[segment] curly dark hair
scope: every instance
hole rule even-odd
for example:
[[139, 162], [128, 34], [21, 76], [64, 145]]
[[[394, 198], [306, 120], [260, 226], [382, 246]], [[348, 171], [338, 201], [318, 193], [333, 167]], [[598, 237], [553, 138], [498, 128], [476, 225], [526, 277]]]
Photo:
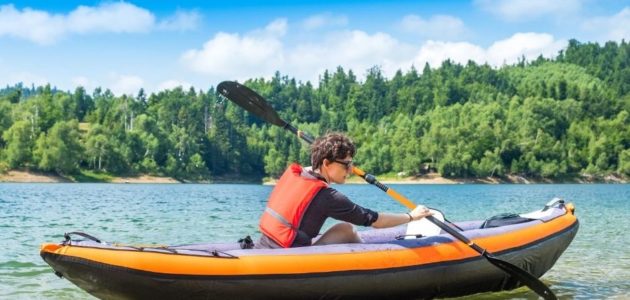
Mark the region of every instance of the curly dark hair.
[[353, 157], [356, 151], [356, 148], [353, 142], [346, 136], [340, 133], [332, 132], [316, 139], [311, 146], [311, 161], [313, 169], [317, 169], [322, 166], [324, 159], [328, 159], [330, 162], [338, 159], [343, 159], [349, 155]]

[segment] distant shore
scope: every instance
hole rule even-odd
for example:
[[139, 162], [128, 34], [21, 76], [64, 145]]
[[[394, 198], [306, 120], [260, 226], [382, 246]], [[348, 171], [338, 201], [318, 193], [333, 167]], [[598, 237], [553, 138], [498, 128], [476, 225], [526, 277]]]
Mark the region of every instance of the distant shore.
[[[557, 180], [534, 178], [528, 178], [512, 175], [500, 178], [496, 177], [478, 178], [446, 178], [437, 173], [431, 173], [420, 176], [412, 176], [391, 178], [386, 176], [382, 178], [376, 176], [383, 184], [528, 184], [551, 183], [618, 183], [623, 184], [629, 181], [625, 178], [621, 178], [611, 175], [603, 177], [586, 176]], [[234, 177], [200, 181], [180, 180], [170, 177], [166, 177], [149, 175], [127, 176], [121, 177], [109, 176], [104, 180], [98, 181], [86, 180], [52, 174], [18, 170], [12, 170], [0, 175], [0, 182], [27, 183], [61, 183], [84, 182], [125, 183], [159, 184], [186, 183], [241, 183], [248, 182], [252, 183], [257, 181], [243, 179]], [[351, 176], [346, 183], [357, 184], [366, 184], [364, 180], [356, 176]], [[277, 180], [267, 178], [260, 183], [267, 185], [274, 185]]]
[[[551, 184], [574, 183], [581, 184], [604, 183], [617, 183], [619, 184], [628, 183], [627, 179], [611, 176], [601, 177], [585, 176], [577, 178], [570, 178], [558, 180], [535, 178], [526, 178], [521, 176], [511, 175], [504, 177], [466, 178], [449, 178], [443, 177], [438, 173], [431, 173], [420, 176], [411, 176], [391, 178], [386, 176], [381, 178], [377, 175], [377, 179], [384, 184]], [[353, 176], [347, 179], [346, 183], [355, 184], [367, 184], [363, 179], [357, 176]], [[275, 184], [275, 180], [268, 180], [263, 183], [271, 185]]]
[[[93, 181], [84, 181], [52, 174], [38, 173], [40, 172], [24, 171], [13, 170], [0, 175], [0, 182], [29, 183], [60, 183], [83, 182], [95, 182]], [[101, 181], [108, 183], [182, 183], [178, 180], [170, 177], [165, 177], [146, 175], [139, 175], [141, 176], [127, 177], [113, 177], [109, 180]]]

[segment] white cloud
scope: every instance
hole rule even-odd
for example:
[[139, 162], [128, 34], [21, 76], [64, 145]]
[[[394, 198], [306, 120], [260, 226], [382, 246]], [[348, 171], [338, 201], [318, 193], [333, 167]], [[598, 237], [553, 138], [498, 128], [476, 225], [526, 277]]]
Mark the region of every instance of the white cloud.
[[323, 41], [301, 44], [291, 47], [285, 45], [283, 38], [288, 28], [285, 20], [276, 20], [263, 29], [253, 31], [245, 35], [222, 33], [217, 34], [203, 45], [202, 49], [187, 50], [181, 57], [180, 61], [190, 70], [210, 76], [215, 81], [230, 79], [244, 80], [250, 78], [262, 77], [269, 78], [277, 71], [294, 76], [299, 79], [316, 82], [318, 76], [326, 69], [332, 70], [340, 65], [362, 75], [370, 66], [379, 65], [387, 73], [393, 74], [397, 69], [410, 66], [414, 52], [413, 48], [384, 33], [369, 34], [362, 31], [348, 31], [334, 32], [324, 36]]
[[55, 15], [51, 15], [42, 11], [38, 11], [26, 8], [22, 11], [17, 11], [12, 4], [0, 6], [0, 36], [10, 36], [29, 40], [41, 44], [50, 44], [62, 36], [65, 30], [65, 20], [63, 16]]
[[556, 0], [552, 1], [546, 0], [475, 0], [474, 4], [483, 10], [491, 13], [507, 21], [520, 21], [547, 15], [556, 16], [560, 16], [569, 15], [577, 12], [581, 9], [583, 0]]
[[288, 26], [287, 19], [281, 18], [275, 20], [270, 23], [262, 30], [255, 30], [249, 35], [258, 35], [268, 37], [280, 38], [287, 34]]
[[467, 32], [464, 24], [462, 20], [455, 17], [444, 15], [436, 15], [426, 20], [416, 15], [406, 15], [399, 24], [399, 27], [406, 32], [417, 34], [423, 37], [430, 38], [451, 39], [460, 37]]
[[341, 65], [345, 70], [352, 69], [360, 78], [368, 68], [377, 65], [387, 74], [393, 74], [397, 69], [409, 67], [411, 63], [410, 59], [415, 51], [412, 46], [403, 43], [385, 33], [376, 33], [371, 35], [363, 31], [355, 30], [353, 31], [344, 31], [329, 35], [321, 44], [302, 44], [289, 51], [291, 55], [287, 58], [290, 64], [286, 68], [293, 74], [298, 74], [302, 78], [313, 81], [327, 69], [332, 70]]
[[330, 13], [322, 13], [324, 14], [319, 14], [311, 16], [306, 19], [302, 22], [302, 27], [307, 30], [313, 30], [322, 28], [327, 27], [331, 27], [344, 26], [348, 24], [348, 18], [343, 15], [334, 15]]
[[517, 62], [522, 56], [531, 61], [541, 55], [544, 57], [553, 57], [568, 44], [563, 40], [555, 40], [550, 34], [530, 33], [517, 33], [509, 38], [495, 42], [491, 46], [486, 49], [476, 45], [464, 42], [458, 43], [429, 41], [424, 44], [414, 59], [415, 66], [422, 66], [427, 62], [433, 67], [438, 67], [443, 60], [450, 59], [455, 62], [463, 64], [470, 60], [480, 64], [487, 63], [493, 66], [498, 67], [504, 64], [512, 64]]
[[109, 86], [111, 91], [116, 95], [120, 95], [124, 94], [129, 95], [136, 95], [140, 89], [144, 87], [145, 81], [141, 77], [133, 75], [123, 75], [114, 73], [110, 74], [111, 82], [108, 86]]
[[158, 28], [169, 31], [187, 31], [196, 29], [198, 25], [201, 20], [201, 16], [198, 12], [194, 11], [188, 11], [178, 10], [175, 14], [162, 20], [158, 25]]
[[8, 77], [8, 82], [15, 83], [23, 82], [24, 86], [29, 86], [32, 84], [36, 86], [42, 86], [47, 84], [51, 82], [45, 77], [28, 71], [23, 71], [16, 73], [10, 74]]
[[87, 77], [81, 76], [76, 76], [71, 79], [71, 82], [74, 87], [78, 87], [81, 86], [85, 88], [87, 91], [87, 89], [92, 87], [94, 85], [93, 84]]
[[486, 54], [484, 49], [476, 45], [465, 42], [450, 42], [434, 41], [430, 40], [423, 44], [414, 60], [414, 65], [421, 67], [426, 63], [435, 68], [439, 66], [445, 60], [449, 59], [455, 62], [464, 64], [469, 60], [480, 61], [484, 61], [486, 57]]
[[518, 33], [507, 39], [498, 41], [492, 44], [487, 50], [487, 59], [488, 63], [495, 66], [499, 66], [503, 64], [512, 64], [517, 62], [519, 58], [524, 57], [528, 60], [532, 60], [541, 55], [548, 58], [556, 56], [560, 50], [567, 46], [567, 41], [563, 40], [556, 40], [550, 34], [530, 33]]
[[205, 43], [201, 49], [192, 49], [183, 53], [180, 60], [187, 69], [206, 75], [211, 82], [233, 79], [242, 80], [261, 77], [269, 78], [277, 71], [304, 81], [308, 80], [315, 83], [324, 70], [332, 70], [341, 65], [347, 72], [350, 68], [361, 81], [367, 69], [376, 65], [380, 66], [386, 76], [391, 77], [398, 69], [407, 70], [413, 65], [421, 67], [427, 62], [433, 67], [437, 67], [446, 59], [463, 64], [471, 60], [481, 64], [486, 63], [496, 67], [517, 62], [522, 56], [531, 61], [540, 55], [553, 58], [566, 45], [566, 41], [554, 39], [552, 35], [541, 33], [518, 33], [506, 39], [498, 41], [486, 48], [467, 42], [449, 42], [430, 40], [420, 45], [407, 44], [386, 33], [379, 32], [371, 34], [358, 30], [329, 32], [319, 40], [290, 46], [284, 40], [284, 34], [288, 29], [285, 22], [274, 21], [263, 29], [256, 30], [244, 35], [225, 33], [219, 33]]
[[626, 7], [618, 13], [612, 16], [598, 17], [585, 21], [582, 25], [583, 29], [588, 32], [592, 32], [598, 41], [604, 42], [612, 40], [620, 42], [623, 39], [630, 41], [630, 7]]
[[202, 49], [194, 49], [186, 51], [181, 57], [180, 61], [188, 68], [193, 71], [226, 79], [243, 79], [268, 74], [284, 64], [283, 46], [280, 37], [286, 33], [286, 20], [276, 20], [268, 25], [265, 29], [255, 31], [242, 37], [238, 34], [218, 33], [203, 45]]
[[193, 85], [185, 81], [175, 80], [171, 79], [163, 82], [158, 85], [157, 92], [169, 89], [173, 89], [177, 87], [182, 87], [182, 89], [187, 90]]
[[117, 2], [113, 3], [103, 3], [96, 7], [80, 6], [70, 13], [65, 19], [67, 32], [77, 33], [110, 32], [119, 33], [129, 33], [146, 32], [150, 31], [155, 21], [153, 14], [146, 10], [129, 3], [123, 2]]
[[74, 34], [109, 33], [145, 33], [156, 29], [169, 30], [190, 30], [195, 28], [201, 17], [197, 12], [178, 11], [172, 16], [166, 18], [158, 23], [155, 16], [149, 11], [145, 9], [126, 2], [105, 2], [97, 6], [80, 6], [67, 14], [52, 14], [45, 11], [32, 9], [27, 7], [21, 10], [15, 8], [13, 4], [4, 5], [0, 6], [0, 37], [7, 36], [28, 40], [43, 45], [49, 45], [68, 35]]

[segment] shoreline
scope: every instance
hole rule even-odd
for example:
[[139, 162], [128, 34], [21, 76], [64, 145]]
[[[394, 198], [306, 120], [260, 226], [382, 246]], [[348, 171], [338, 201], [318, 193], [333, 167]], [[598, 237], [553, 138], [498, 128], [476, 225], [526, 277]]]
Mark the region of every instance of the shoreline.
[[183, 183], [175, 178], [147, 175], [145, 174], [137, 176], [129, 176], [113, 177], [109, 180], [100, 181], [96, 180], [90, 181], [91, 180], [82, 181], [54, 174], [50, 174], [38, 172], [18, 170], [12, 170], [0, 175], [0, 183], [122, 183], [156, 183], [163, 184], [167, 183], [171, 184], [176, 183]]
[[[384, 184], [592, 184], [596, 183], [617, 184], [627, 184], [629, 180], [610, 175], [604, 177], [586, 176], [557, 180], [534, 178], [529, 178], [513, 175], [499, 178], [495, 177], [479, 178], [446, 178], [437, 173], [430, 173], [422, 176], [413, 176], [394, 178], [384, 177], [378, 180]], [[96, 181], [84, 181], [53, 174], [29, 171], [17, 170], [12, 170], [0, 175], [0, 183], [85, 183], [90, 182], [132, 184], [166, 184], [189, 183], [253, 183], [257, 181], [234, 177], [195, 181], [189, 180], [180, 180], [170, 177], [156, 176], [144, 174], [135, 176], [108, 177], [108, 180]], [[357, 176], [348, 177], [347, 184], [369, 184], [361, 178]], [[265, 185], [275, 185], [276, 179], [266, 178], [259, 183]]]
[[[421, 176], [412, 176], [393, 178], [375, 176], [380, 182], [387, 185], [396, 184], [402, 185], [407, 184], [415, 184], [419, 185], [426, 184], [628, 184], [628, 179], [620, 178], [610, 175], [602, 178], [591, 176], [586, 176], [556, 180], [540, 178], [527, 178], [515, 175], [509, 175], [505, 177], [467, 178], [446, 178], [437, 173], [431, 173]], [[346, 180], [346, 184], [369, 184], [360, 177], [354, 175]], [[263, 184], [268, 185], [275, 185], [277, 179], [270, 179], [266, 178]]]

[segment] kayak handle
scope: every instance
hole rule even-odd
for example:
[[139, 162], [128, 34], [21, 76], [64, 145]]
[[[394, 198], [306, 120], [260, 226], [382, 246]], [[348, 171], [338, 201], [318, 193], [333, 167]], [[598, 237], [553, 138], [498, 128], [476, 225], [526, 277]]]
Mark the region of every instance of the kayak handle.
[[99, 239], [91, 235], [81, 232], [67, 232], [69, 233], [64, 233], [64, 238], [65, 240], [61, 243], [64, 245], [66, 245], [70, 243], [71, 241], [71, 235], [75, 235], [83, 237], [98, 243], [102, 243], [103, 242]]

